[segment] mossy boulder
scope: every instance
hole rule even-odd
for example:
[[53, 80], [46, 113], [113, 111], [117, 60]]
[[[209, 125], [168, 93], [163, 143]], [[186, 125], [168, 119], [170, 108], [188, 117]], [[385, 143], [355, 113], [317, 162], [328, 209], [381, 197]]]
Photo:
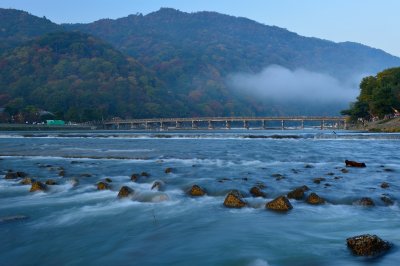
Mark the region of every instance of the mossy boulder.
[[392, 244], [388, 242], [383, 240], [377, 236], [375, 235], [364, 234], [364, 235], [355, 236], [353, 237], [347, 238], [347, 245], [354, 255], [361, 256], [374, 256], [379, 255], [387, 251], [391, 248]]
[[199, 196], [203, 196], [206, 195], [206, 191], [204, 189], [197, 185], [193, 185], [189, 191], [188, 194], [191, 196], [195, 196], [195, 197]]
[[308, 187], [304, 185], [305, 186], [298, 187], [288, 193], [287, 196], [289, 199], [293, 199], [300, 200], [304, 198], [305, 191], [308, 191], [309, 189]]
[[267, 203], [266, 204], [266, 208], [269, 209], [276, 211], [280, 211], [283, 212], [291, 210], [293, 208], [290, 202], [287, 197], [283, 196], [280, 196]]
[[7, 179], [11, 179], [24, 178], [28, 176], [29, 175], [24, 172], [19, 172], [21, 171], [15, 172], [9, 171], [11, 172], [7, 172], [4, 178]]
[[255, 186], [253, 187], [249, 190], [250, 194], [254, 197], [265, 197], [265, 194], [259, 187]]
[[100, 181], [102, 182], [98, 182], [97, 185], [97, 189], [100, 190], [106, 190], [110, 189], [110, 185], [108, 183], [104, 182]]
[[125, 198], [131, 196], [134, 192], [134, 190], [127, 186], [122, 186], [118, 194], [118, 198]]
[[246, 206], [247, 204], [243, 199], [243, 197], [239, 191], [234, 190], [234, 191], [229, 192], [226, 197], [223, 204], [225, 207], [232, 208], [241, 208]]
[[313, 205], [325, 204], [325, 200], [321, 197], [315, 193], [312, 193], [307, 197], [306, 202]]
[[32, 184], [30, 191], [30, 192], [43, 191], [43, 192], [47, 190], [47, 186], [41, 182], [39, 181], [34, 181]]

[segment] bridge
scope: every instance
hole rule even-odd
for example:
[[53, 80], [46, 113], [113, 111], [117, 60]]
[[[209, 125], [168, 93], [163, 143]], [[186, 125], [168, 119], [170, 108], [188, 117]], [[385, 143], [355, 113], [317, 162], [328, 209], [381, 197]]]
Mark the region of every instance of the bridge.
[[102, 124], [105, 129], [138, 129], [150, 130], [187, 129], [221, 129], [242, 128], [247, 129], [251, 128], [268, 129], [303, 129], [306, 127], [311, 127], [323, 129], [347, 129], [346, 117], [330, 117], [326, 116], [322, 117], [316, 116], [295, 116], [293, 117], [206, 117], [184, 118], [163, 118], [141, 119], [136, 119], [120, 120], [116, 119], [108, 121], [104, 121]]

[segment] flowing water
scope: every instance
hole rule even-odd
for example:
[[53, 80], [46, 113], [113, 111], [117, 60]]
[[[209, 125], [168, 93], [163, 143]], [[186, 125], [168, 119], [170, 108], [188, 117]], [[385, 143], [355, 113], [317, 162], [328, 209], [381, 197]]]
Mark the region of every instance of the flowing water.
[[[400, 134], [373, 134], [353, 132], [337, 132], [314, 130], [292, 131], [259, 131], [232, 130], [226, 131], [134, 132], [108, 132], [0, 133], [0, 265], [371, 265], [398, 265], [400, 258], [400, 215], [398, 202], [400, 185]], [[378, 258], [365, 258], [353, 256], [346, 246], [346, 238], [364, 233], [375, 234], [395, 245], [390, 252]], [[294, 208], [287, 213], [276, 213], [265, 208], [265, 203], [303, 184], [327, 200], [327, 204], [315, 206], [307, 204], [304, 200], [290, 200]], [[47, 192], [29, 192], [31, 185], [21, 185], [19, 180], [7, 180], [3, 178], [8, 170], [23, 171], [38, 180], [54, 179], [58, 185], [48, 186]], [[228, 209], [223, 206], [224, 197], [232, 188], [241, 191], [250, 206], [240, 209]], [[195, 183], [207, 190], [207, 196], [194, 198], [187, 195], [187, 190]], [[124, 184], [135, 190], [132, 199], [117, 200], [118, 191]], [[252, 198], [248, 190], [255, 185], [262, 186], [267, 198]], [[366, 162], [367, 168], [345, 168], [344, 163], [346, 159]], [[375, 207], [364, 207], [353, 203], [363, 197], [371, 197], [375, 203]], [[111, 178], [111, 190], [97, 191], [96, 182]], [[149, 173], [150, 177], [140, 176], [136, 183], [131, 181], [130, 175], [143, 172]], [[164, 184], [162, 191], [151, 190], [152, 185], [157, 179]], [[387, 204], [381, 200], [382, 195], [390, 198], [394, 204]], [[320, 176], [326, 179], [318, 184], [312, 181]], [[11, 220], [6, 217], [17, 216], [28, 218]], [[172, 167], [172, 174], [163, 172], [168, 167]], [[389, 183], [388, 189], [380, 187], [383, 182]], [[64, 177], [58, 174], [64, 169]]]

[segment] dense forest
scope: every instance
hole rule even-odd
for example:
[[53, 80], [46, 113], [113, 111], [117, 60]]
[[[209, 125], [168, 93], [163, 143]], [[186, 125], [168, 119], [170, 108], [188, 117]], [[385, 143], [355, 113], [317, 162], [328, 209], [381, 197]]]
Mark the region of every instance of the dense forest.
[[370, 120], [374, 118], [383, 118], [397, 112], [400, 108], [400, 68], [390, 68], [378, 73], [376, 76], [368, 76], [363, 79], [360, 85], [360, 94], [357, 98], [357, 101], [351, 104], [350, 109], [342, 111], [342, 114], [350, 116], [352, 120], [362, 119], [365, 120]]
[[4, 106], [6, 111], [12, 115], [17, 115], [21, 110], [25, 113], [35, 113], [37, 109], [52, 111], [59, 118], [78, 121], [96, 120], [113, 116], [133, 117], [162, 116], [168, 113], [175, 114], [175, 108], [180, 104], [167, 94], [163, 83], [155, 78], [153, 74], [133, 59], [125, 56], [100, 40], [82, 33], [64, 32], [49, 33], [49, 34], [27, 43], [2, 56], [0, 62], [0, 106]]
[[280, 102], [232, 90], [226, 79], [233, 73], [258, 73], [270, 65], [277, 65], [293, 70], [300, 68], [329, 75], [339, 80], [345, 80], [356, 74], [373, 73], [386, 68], [400, 65], [400, 59], [379, 50], [355, 43], [336, 43], [315, 38], [303, 37], [282, 28], [262, 24], [246, 19], [210, 12], [187, 13], [165, 8], [145, 16], [138, 14], [115, 20], [105, 19], [87, 24], [72, 24], [58, 25], [45, 18], [40, 18], [18, 10], [0, 9], [0, 110], [21, 120], [47, 110], [59, 118], [75, 121], [84, 121], [117, 117], [218, 116], [295, 115], [337, 115], [344, 105], [333, 103], [329, 105], [317, 101], [307, 104], [298, 101]]

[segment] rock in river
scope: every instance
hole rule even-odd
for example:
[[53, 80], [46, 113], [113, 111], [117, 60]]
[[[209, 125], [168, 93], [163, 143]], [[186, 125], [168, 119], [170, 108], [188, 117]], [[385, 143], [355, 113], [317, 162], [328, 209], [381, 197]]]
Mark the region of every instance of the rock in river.
[[27, 177], [23, 179], [20, 183], [20, 184], [25, 185], [31, 185], [35, 180], [35, 179]]
[[239, 191], [234, 190], [234, 191], [229, 192], [224, 201], [224, 206], [230, 208], [241, 208], [246, 206], [247, 204], [243, 199], [243, 198]]
[[362, 163], [354, 161], [345, 160], [345, 163], [346, 167], [366, 167], [366, 164], [364, 163]]
[[33, 182], [31, 187], [30, 192], [41, 191], [45, 191], [47, 190], [47, 186], [41, 182], [40, 181], [37, 181]]
[[122, 186], [118, 194], [118, 198], [124, 198], [128, 197], [134, 193], [134, 192], [130, 187], [126, 186]]
[[368, 206], [375, 206], [374, 202], [371, 198], [367, 197], [365, 197], [361, 198], [361, 199], [354, 202], [355, 205]]
[[381, 254], [383, 252], [388, 251], [391, 247], [392, 245], [388, 242], [381, 239], [378, 236], [374, 235], [364, 234], [366, 235], [361, 235], [348, 238], [347, 239], [347, 245], [349, 249], [353, 252], [353, 254], [360, 256], [373, 256]]
[[97, 184], [97, 189], [100, 190], [105, 190], [110, 189], [110, 187], [108, 183], [104, 182], [100, 182], [98, 183]]
[[250, 194], [254, 197], [265, 197], [265, 193], [261, 191], [261, 189], [259, 187], [255, 186], [251, 188], [249, 192], [250, 192]]
[[204, 189], [197, 185], [193, 185], [189, 191], [188, 194], [191, 196], [204, 196], [206, 193]]
[[324, 204], [325, 202], [326, 201], [315, 193], [311, 193], [307, 198], [307, 203], [315, 205]]
[[304, 192], [309, 190], [309, 188], [308, 187], [304, 185], [304, 186], [296, 188], [287, 194], [287, 197], [290, 199], [294, 199], [299, 200], [303, 199], [304, 195]]
[[281, 212], [287, 211], [293, 208], [291, 204], [288, 199], [284, 196], [280, 196], [267, 203], [266, 204], [266, 208], [277, 211], [283, 211]]

